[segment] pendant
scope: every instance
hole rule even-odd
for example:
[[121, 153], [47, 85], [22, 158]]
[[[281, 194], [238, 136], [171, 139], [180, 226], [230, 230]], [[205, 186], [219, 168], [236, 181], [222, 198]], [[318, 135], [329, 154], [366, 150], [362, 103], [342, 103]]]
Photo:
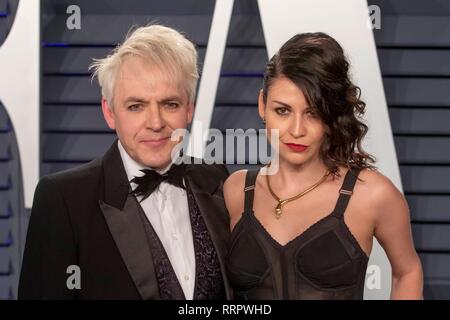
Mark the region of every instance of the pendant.
[[282, 204], [284, 204], [280, 201], [276, 207], [275, 210], [275, 215], [276, 219], [280, 219], [282, 212]]

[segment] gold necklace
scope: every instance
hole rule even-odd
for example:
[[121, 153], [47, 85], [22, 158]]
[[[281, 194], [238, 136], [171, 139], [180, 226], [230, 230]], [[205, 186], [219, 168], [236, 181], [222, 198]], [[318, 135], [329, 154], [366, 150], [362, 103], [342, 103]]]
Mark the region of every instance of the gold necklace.
[[282, 212], [282, 206], [288, 202], [295, 200], [305, 195], [317, 187], [322, 183], [323, 183], [330, 173], [328, 170], [325, 175], [315, 184], [297, 195], [283, 200], [281, 199], [275, 194], [270, 185], [269, 176], [270, 175], [266, 174], [266, 178], [268, 186], [268, 188], [272, 196], [278, 201], [278, 205], [275, 208], [275, 213], [276, 219], [280, 219]]

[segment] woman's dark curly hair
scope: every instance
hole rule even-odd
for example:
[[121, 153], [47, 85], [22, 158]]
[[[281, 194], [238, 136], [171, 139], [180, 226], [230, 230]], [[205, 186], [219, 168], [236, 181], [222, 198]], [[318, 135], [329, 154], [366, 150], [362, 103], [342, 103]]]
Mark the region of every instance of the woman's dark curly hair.
[[375, 158], [362, 149], [362, 141], [369, 128], [360, 119], [364, 113], [366, 104], [360, 98], [361, 92], [360, 88], [354, 85], [349, 78], [349, 65], [342, 48], [335, 39], [324, 33], [304, 33], [296, 35], [286, 42], [267, 64], [264, 76], [263, 89], [263, 102], [267, 104], [267, 95], [273, 80], [279, 77], [284, 77], [292, 81], [304, 94], [310, 107], [314, 109], [321, 120], [327, 128], [324, 140], [320, 150], [320, 157], [332, 173], [338, 174], [338, 166], [344, 166], [350, 168], [374, 168]]

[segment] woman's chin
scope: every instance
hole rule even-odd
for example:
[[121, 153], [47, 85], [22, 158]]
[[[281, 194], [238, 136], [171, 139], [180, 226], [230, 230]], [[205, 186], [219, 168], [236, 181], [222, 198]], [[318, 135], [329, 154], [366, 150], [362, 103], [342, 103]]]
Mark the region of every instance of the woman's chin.
[[280, 161], [292, 166], [298, 166], [305, 165], [305, 164], [313, 162], [316, 157], [312, 157], [311, 155], [299, 153], [295, 153], [289, 152], [290, 153], [286, 153], [280, 154]]

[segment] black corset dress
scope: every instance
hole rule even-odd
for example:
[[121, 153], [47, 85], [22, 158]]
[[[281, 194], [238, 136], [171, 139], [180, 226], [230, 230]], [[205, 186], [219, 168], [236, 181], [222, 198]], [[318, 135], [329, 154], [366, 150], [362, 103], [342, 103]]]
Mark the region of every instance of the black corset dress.
[[349, 170], [346, 175], [335, 207], [332, 213], [315, 223], [308, 229], [285, 245], [281, 245], [272, 238], [255, 216], [253, 209], [254, 184], [259, 171], [248, 171], [246, 179], [245, 209], [242, 217], [233, 230], [230, 241], [229, 252], [227, 258], [227, 268], [230, 282], [233, 287], [235, 299], [362, 299], [368, 258], [344, 222], [344, 213], [352, 193], [359, 171], [355, 170]]

